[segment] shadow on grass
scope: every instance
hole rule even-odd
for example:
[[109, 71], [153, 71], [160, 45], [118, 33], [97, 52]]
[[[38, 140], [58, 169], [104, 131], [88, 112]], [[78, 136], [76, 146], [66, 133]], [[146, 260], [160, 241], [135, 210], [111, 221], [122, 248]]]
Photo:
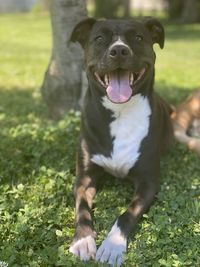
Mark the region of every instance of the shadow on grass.
[[200, 40], [199, 34], [200, 28], [200, 26], [198, 29], [195, 24], [194, 26], [190, 25], [187, 28], [187, 25], [171, 25], [167, 28], [166, 29], [166, 38], [170, 40], [177, 41], [181, 40], [184, 41], [193, 41]]
[[36, 116], [41, 118], [48, 119], [48, 113], [46, 108], [44, 104], [41, 99], [39, 89], [36, 90], [32, 88], [21, 88], [15, 87], [13, 88], [0, 88], [0, 109], [1, 115], [4, 114], [6, 115], [4, 116], [8, 116], [7, 120], [15, 118], [15, 122], [18, 123], [27, 120], [27, 116], [30, 114], [34, 114]]
[[[43, 262], [43, 266], [51, 266], [62, 257], [67, 263], [67, 258], [60, 246], [64, 244], [69, 244], [68, 233], [63, 236], [56, 235], [56, 231], [63, 229], [68, 229], [69, 223], [72, 224], [73, 217], [69, 215], [69, 211], [73, 210], [73, 202], [72, 183], [75, 163], [76, 139], [79, 127], [79, 118], [72, 113], [67, 115], [64, 119], [59, 122], [55, 122], [49, 119], [47, 110], [38, 93], [31, 89], [21, 89], [17, 88], [7, 89], [0, 88], [0, 123], [1, 127], [0, 136], [0, 192], [1, 218], [4, 223], [1, 223], [0, 232], [0, 259], [8, 262], [10, 267], [19, 264], [15, 266], [24, 266], [30, 263], [37, 261]], [[31, 255], [27, 256], [31, 249]]]
[[[49, 168], [53, 168], [58, 171], [69, 169], [74, 172], [75, 166], [75, 158], [80, 119], [73, 114], [68, 114], [61, 122], [55, 122], [49, 119], [47, 109], [42, 100], [38, 91], [34, 91], [33, 89], [21, 88], [6, 89], [0, 88], [0, 121], [1, 129], [0, 136], [1, 140], [0, 145], [0, 170], [1, 182], [12, 182], [17, 183], [23, 180], [27, 180], [31, 177], [33, 172], [37, 172], [41, 166], [46, 166]], [[169, 103], [174, 105], [186, 98], [192, 90], [189, 88], [182, 88], [172, 87], [162, 83], [157, 83], [157, 92], [163, 96]]]
[[198, 88], [189, 88], [177, 87], [173, 85], [169, 85], [164, 82], [156, 82], [155, 91], [163, 97], [169, 104], [176, 105], [187, 99], [186, 98], [194, 91]]
[[[39, 91], [35, 91], [31, 88], [16, 88], [8, 89], [0, 88], [0, 121], [1, 129], [0, 136], [1, 140], [0, 145], [1, 150], [0, 157], [1, 157], [0, 166], [2, 181], [17, 181], [31, 176], [33, 171], [37, 171], [42, 165], [59, 170], [70, 168], [74, 172], [77, 139], [79, 130], [79, 118], [70, 113], [60, 122], [55, 123], [49, 119], [47, 109], [40, 96]], [[162, 96], [171, 104], [176, 104], [185, 99], [191, 92], [193, 88], [180, 88], [168, 85], [161, 82], [156, 84], [158, 93]]]
[[0, 87], [0, 123], [1, 127], [0, 138], [0, 172], [1, 182], [17, 183], [26, 182], [31, 179], [33, 173], [37, 173], [41, 166], [45, 166], [48, 168], [53, 168], [58, 171], [69, 169], [74, 171], [75, 161], [74, 163], [79, 123], [80, 118], [71, 113], [59, 122], [55, 122], [49, 119], [47, 109], [43, 102], [38, 92], [32, 90], [15, 88], [5, 90]]

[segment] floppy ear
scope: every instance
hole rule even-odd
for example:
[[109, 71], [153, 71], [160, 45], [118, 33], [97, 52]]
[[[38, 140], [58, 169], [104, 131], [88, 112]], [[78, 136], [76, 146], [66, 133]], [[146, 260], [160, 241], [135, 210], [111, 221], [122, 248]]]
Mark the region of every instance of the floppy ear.
[[165, 36], [164, 29], [162, 25], [158, 20], [151, 17], [146, 17], [143, 22], [145, 26], [149, 31], [151, 35], [153, 42], [154, 43], [158, 43], [161, 49], [163, 49], [164, 45], [164, 40]]
[[79, 42], [84, 49], [84, 47], [89, 37], [90, 32], [93, 26], [96, 21], [95, 19], [91, 18], [87, 18], [78, 23], [74, 28], [71, 35], [70, 40], [70, 41], [75, 42]]

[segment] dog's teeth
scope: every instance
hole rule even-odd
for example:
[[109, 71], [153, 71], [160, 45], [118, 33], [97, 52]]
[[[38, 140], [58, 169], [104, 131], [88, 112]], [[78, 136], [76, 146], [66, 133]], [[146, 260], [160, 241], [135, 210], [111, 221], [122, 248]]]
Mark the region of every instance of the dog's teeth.
[[106, 86], [107, 85], [109, 85], [109, 79], [107, 73], [104, 78]]
[[130, 75], [130, 85], [133, 85], [134, 80], [134, 76], [132, 72]]

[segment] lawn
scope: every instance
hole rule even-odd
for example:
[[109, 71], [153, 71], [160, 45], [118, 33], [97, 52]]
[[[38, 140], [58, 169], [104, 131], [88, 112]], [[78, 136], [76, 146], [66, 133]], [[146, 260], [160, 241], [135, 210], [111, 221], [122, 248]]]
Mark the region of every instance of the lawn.
[[[92, 262], [82, 263], [69, 254], [68, 249], [73, 236], [74, 226], [74, 201], [72, 193], [72, 188], [75, 177], [75, 163], [76, 141], [79, 130], [79, 114], [72, 112], [59, 122], [54, 122], [49, 119], [47, 109], [41, 98], [39, 88], [42, 82], [44, 72], [49, 60], [51, 47], [51, 34], [49, 18], [44, 14], [18, 14], [13, 15], [1, 15], [0, 20], [0, 138], [0, 266], [18, 267], [59, 266], [101, 266]], [[151, 267], [163, 266], [170, 267], [189, 266], [196, 267], [200, 266], [200, 169], [199, 158], [194, 154], [187, 151], [182, 145], [176, 144], [162, 160], [162, 184], [154, 205], [139, 224], [137, 234], [131, 236], [124, 266]], [[200, 25], [188, 25], [182, 26], [166, 25], [166, 44], [163, 50], [156, 47], [157, 54], [156, 73], [156, 89], [169, 101], [174, 104], [185, 98], [189, 93], [200, 85], [199, 73], [200, 67], [200, 49]], [[129, 185], [123, 185], [118, 181], [108, 180], [95, 199], [94, 215], [95, 227], [98, 233], [97, 246], [102, 241], [117, 215], [124, 211], [132, 195], [132, 190]]]

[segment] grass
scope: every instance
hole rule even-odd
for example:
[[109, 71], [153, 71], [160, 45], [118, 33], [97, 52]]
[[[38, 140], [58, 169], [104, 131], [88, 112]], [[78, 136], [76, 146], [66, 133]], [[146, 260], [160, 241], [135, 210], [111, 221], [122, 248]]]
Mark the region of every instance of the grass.
[[[75, 161], [76, 141], [79, 130], [79, 115], [72, 112], [59, 122], [55, 123], [48, 118], [48, 112], [41, 98], [39, 88], [42, 82], [44, 72], [50, 56], [51, 43], [49, 18], [45, 15], [28, 14], [2, 15], [0, 19], [0, 128], [0, 266], [7, 263], [13, 267], [29, 266], [33, 267], [44, 266], [104, 266], [90, 262], [85, 264], [74, 258], [68, 251], [69, 245], [72, 239], [74, 228], [74, 202], [72, 192], [72, 188], [75, 177]], [[170, 267], [189, 266], [196, 267], [200, 266], [200, 182], [199, 175], [200, 171], [199, 158], [176, 143], [171, 152], [162, 159], [162, 181], [161, 188], [154, 205], [139, 224], [137, 234], [131, 236], [124, 266], [152, 267], [163, 266]], [[196, 36], [200, 29], [200, 25], [179, 26], [170, 25], [166, 26], [166, 45], [164, 51], [157, 48], [156, 79], [156, 87], [159, 92], [172, 103], [176, 103], [183, 99], [188, 93], [199, 86], [199, 72], [200, 60], [199, 53], [200, 39]], [[124, 211], [132, 195], [132, 189], [127, 185], [123, 185], [118, 181], [108, 180], [95, 199], [94, 217], [96, 230], [99, 233], [97, 243], [99, 245], [119, 213]]]

